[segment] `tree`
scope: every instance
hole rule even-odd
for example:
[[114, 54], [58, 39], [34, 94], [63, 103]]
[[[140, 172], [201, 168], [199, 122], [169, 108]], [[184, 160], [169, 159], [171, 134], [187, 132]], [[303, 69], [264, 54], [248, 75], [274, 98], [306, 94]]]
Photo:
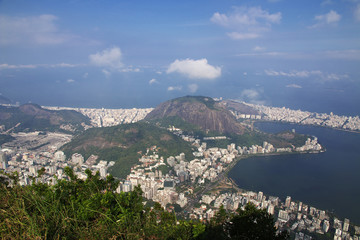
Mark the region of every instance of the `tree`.
[[255, 205], [250, 203], [245, 206], [245, 211], [239, 208], [236, 215], [231, 218], [230, 221], [225, 224], [225, 230], [230, 238], [231, 239], [249, 239], [253, 240], [258, 239], [267, 240], [267, 239], [271, 240], [278, 239], [276, 240], [288, 239], [289, 237], [288, 232], [282, 232], [278, 234], [276, 233], [276, 229], [274, 226], [274, 220], [272, 216], [264, 209], [257, 209]]

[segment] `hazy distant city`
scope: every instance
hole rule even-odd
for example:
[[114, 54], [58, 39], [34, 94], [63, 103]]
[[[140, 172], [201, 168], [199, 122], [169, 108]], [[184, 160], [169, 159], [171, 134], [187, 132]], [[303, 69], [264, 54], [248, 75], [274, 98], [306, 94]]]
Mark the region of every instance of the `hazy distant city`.
[[[339, 116], [332, 113], [315, 113], [299, 110], [294, 110], [283, 107], [272, 107], [241, 102], [259, 111], [259, 115], [239, 113], [231, 111], [236, 117], [238, 119], [248, 119], [272, 121], [278, 121], [308, 125], [315, 125], [353, 131], [360, 131], [360, 116]], [[111, 109], [81, 108], [59, 107], [48, 107], [44, 106], [44, 108], [51, 110], [75, 110], [89, 117], [94, 126], [99, 127], [103, 127], [112, 126], [125, 123], [133, 123], [142, 120], [147, 114], [153, 110], [153, 108], [143, 108], [121, 109]]]

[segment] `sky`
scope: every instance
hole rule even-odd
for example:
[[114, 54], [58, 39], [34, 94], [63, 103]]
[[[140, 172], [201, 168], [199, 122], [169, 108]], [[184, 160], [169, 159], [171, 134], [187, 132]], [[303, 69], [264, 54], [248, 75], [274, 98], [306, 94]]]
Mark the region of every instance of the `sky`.
[[24, 103], [31, 102], [43, 105], [85, 107], [129, 108], [136, 107], [153, 107], [165, 100], [186, 95], [200, 95], [236, 99], [258, 104], [289, 107], [298, 109], [356, 115], [360, 113], [360, 0], [262, 0], [177, 1], [103, 0], [45, 0], [0, 0], [0, 94], [16, 102]]

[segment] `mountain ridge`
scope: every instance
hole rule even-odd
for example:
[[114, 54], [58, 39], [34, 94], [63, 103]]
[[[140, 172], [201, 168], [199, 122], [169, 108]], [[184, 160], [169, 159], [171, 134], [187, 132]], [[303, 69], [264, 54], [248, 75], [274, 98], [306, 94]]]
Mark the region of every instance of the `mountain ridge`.
[[4, 125], [6, 130], [10, 130], [15, 132], [24, 131], [57, 131], [71, 133], [78, 132], [84, 130], [84, 125], [90, 125], [90, 119], [78, 112], [71, 110], [50, 110], [44, 109], [40, 106], [36, 104], [32, 104], [28, 103], [30, 104], [25, 104], [18, 107], [0, 106], [0, 125]]

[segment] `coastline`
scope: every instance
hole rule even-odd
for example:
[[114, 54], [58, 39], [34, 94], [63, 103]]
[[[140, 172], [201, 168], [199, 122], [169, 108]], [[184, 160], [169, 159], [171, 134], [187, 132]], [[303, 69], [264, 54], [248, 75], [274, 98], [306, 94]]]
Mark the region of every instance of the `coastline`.
[[295, 122], [283, 121], [267, 120], [263, 120], [264, 119], [260, 120], [255, 120], [252, 122], [257, 123], [262, 123], [260, 122], [267, 123], [281, 123], [295, 125], [307, 126], [318, 127], [330, 129], [341, 131], [347, 132], [360, 134], [360, 131], [347, 129], [340, 128], [336, 128], [327, 126], [312, 124], [294, 123]]

